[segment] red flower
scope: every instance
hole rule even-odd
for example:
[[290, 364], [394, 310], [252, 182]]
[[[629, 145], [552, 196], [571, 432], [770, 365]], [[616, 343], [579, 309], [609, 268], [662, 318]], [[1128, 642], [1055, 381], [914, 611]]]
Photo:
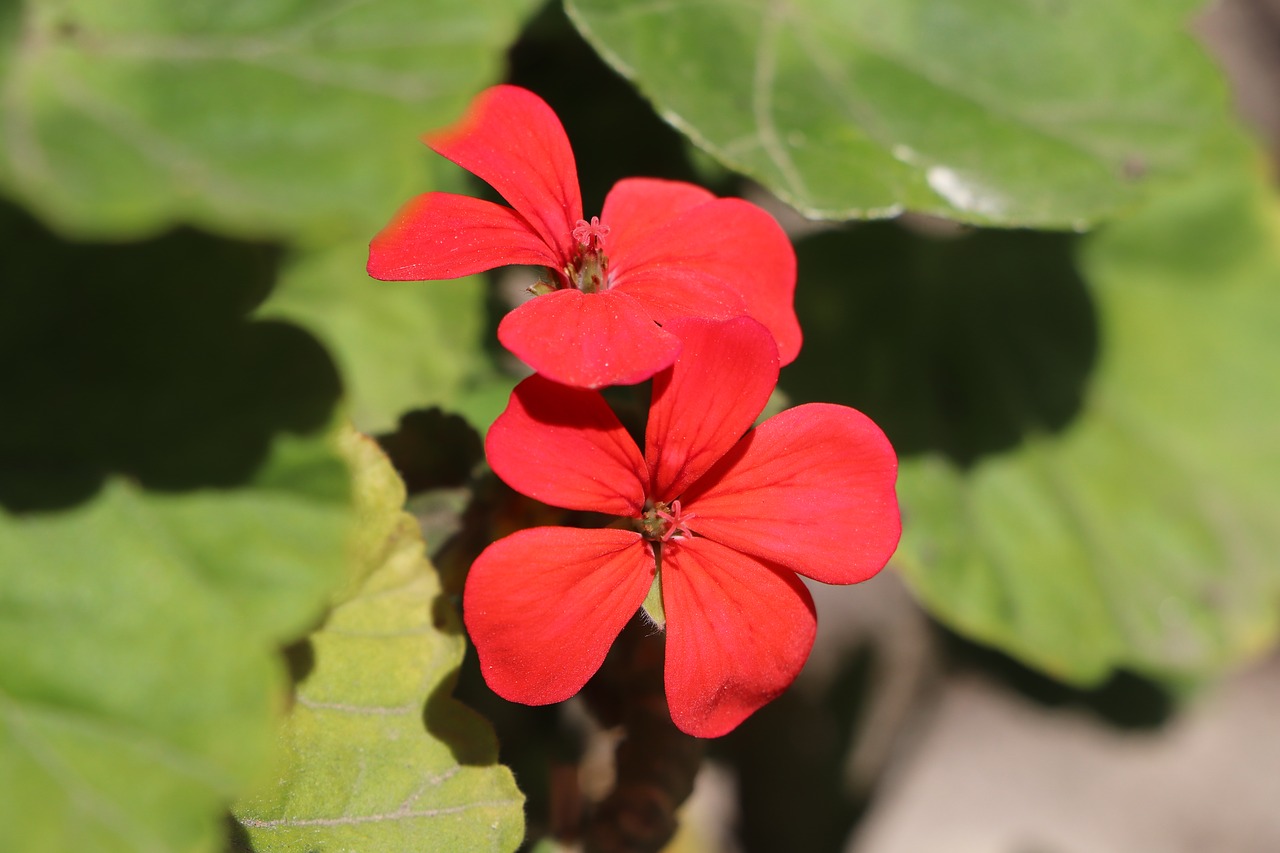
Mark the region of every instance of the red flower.
[[637, 610], [658, 574], [666, 619], [665, 686], [672, 719], [685, 732], [706, 738], [723, 735], [790, 685], [808, 656], [816, 626], [812, 599], [796, 572], [827, 584], [863, 582], [882, 568], [898, 544], [900, 523], [895, 491], [897, 459], [886, 437], [867, 417], [850, 408], [827, 404], [800, 405], [750, 429], [773, 389], [779, 371], [775, 345], [765, 328], [747, 317], [728, 321], [673, 320], [665, 327], [684, 343], [676, 364], [655, 376], [643, 455], [598, 392], [559, 385], [535, 374], [520, 384], [487, 436], [486, 451], [494, 471], [516, 490], [552, 505], [631, 518], [634, 529], [541, 527], [520, 531], [490, 545], [473, 564], [465, 589], [464, 616], [488, 684], [502, 697], [528, 704], [554, 703], [575, 694], [599, 667], [614, 639]]
[[379, 280], [452, 279], [512, 263], [548, 266], [550, 279], [534, 290], [543, 294], [508, 313], [497, 331], [502, 344], [536, 371], [555, 381], [580, 387], [636, 383], [671, 365], [679, 352], [679, 341], [661, 327], [673, 318], [691, 316], [712, 318], [755, 317], [774, 334], [784, 365], [795, 358], [802, 339], [793, 307], [795, 256], [789, 241], [775, 221], [761, 209], [741, 199], [717, 199], [705, 189], [686, 183], [640, 178], [622, 180], [609, 191], [600, 216], [584, 220], [574, 158], [566, 134], [551, 108], [535, 94], [515, 86], [497, 86], [479, 94], [459, 124], [423, 138], [432, 149], [490, 183], [513, 207], [506, 207], [466, 196], [434, 192], [415, 197], [371, 243], [368, 273]]

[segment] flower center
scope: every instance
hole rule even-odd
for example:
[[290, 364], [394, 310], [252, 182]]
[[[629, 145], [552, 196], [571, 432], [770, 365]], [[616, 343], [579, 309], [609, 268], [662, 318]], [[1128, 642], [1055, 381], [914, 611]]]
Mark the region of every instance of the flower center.
[[604, 242], [610, 231], [609, 226], [601, 223], [598, 216], [593, 216], [590, 221], [579, 220], [572, 231], [572, 236], [577, 246], [574, 256], [563, 272], [569, 284], [586, 293], [596, 293], [606, 288], [608, 259], [603, 253]]
[[604, 241], [612, 229], [601, 222], [598, 216], [593, 216], [589, 222], [582, 219], [578, 220], [571, 232], [575, 247], [567, 264], [560, 270], [548, 270], [551, 274], [551, 281], [541, 280], [527, 290], [537, 296], [563, 289], [575, 288], [585, 293], [595, 293], [608, 288], [608, 259], [603, 252]]
[[697, 517], [696, 513], [683, 511], [680, 500], [676, 499], [669, 504], [659, 501], [646, 511], [641, 522], [643, 527], [645, 536], [651, 540], [669, 542], [673, 537], [690, 538], [694, 535], [689, 526], [689, 521]]

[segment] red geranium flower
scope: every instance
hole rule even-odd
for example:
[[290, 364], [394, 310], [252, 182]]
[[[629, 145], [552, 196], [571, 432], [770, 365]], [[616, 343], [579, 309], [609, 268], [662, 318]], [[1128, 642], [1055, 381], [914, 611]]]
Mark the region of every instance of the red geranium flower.
[[679, 349], [678, 340], [661, 327], [673, 318], [687, 316], [714, 318], [755, 317], [775, 336], [784, 365], [795, 358], [802, 339], [793, 307], [795, 259], [791, 244], [777, 223], [765, 211], [741, 199], [717, 199], [705, 189], [682, 182], [637, 178], [617, 182], [607, 196], [600, 216], [584, 220], [574, 156], [561, 124], [550, 107], [535, 94], [507, 84], [481, 92], [459, 124], [423, 138], [431, 148], [491, 184], [513, 207], [437, 191], [416, 197], [371, 241], [368, 273], [382, 280], [451, 279], [513, 263], [548, 266], [550, 279], [534, 289], [540, 295], [507, 314], [497, 331], [502, 344], [536, 371], [553, 380], [582, 388], [636, 383], [673, 364]]
[[750, 429], [777, 381], [778, 361], [772, 336], [753, 319], [724, 320], [674, 319], [665, 327], [683, 340], [676, 364], [655, 376], [643, 455], [598, 392], [556, 384], [537, 374], [521, 382], [487, 436], [486, 451], [494, 471], [513, 488], [546, 504], [631, 518], [633, 529], [540, 527], [520, 531], [490, 545], [473, 564], [465, 589], [464, 616], [488, 684], [508, 700], [531, 704], [554, 703], [575, 694], [598, 669], [614, 639], [640, 606], [657, 576], [666, 618], [665, 686], [672, 719], [685, 732], [706, 738], [723, 735], [790, 685], [810, 652], [816, 625], [812, 599], [796, 573], [825, 583], [846, 584], [867, 580], [884, 566], [900, 539], [895, 453], [883, 433], [865, 415], [844, 406], [803, 404]]

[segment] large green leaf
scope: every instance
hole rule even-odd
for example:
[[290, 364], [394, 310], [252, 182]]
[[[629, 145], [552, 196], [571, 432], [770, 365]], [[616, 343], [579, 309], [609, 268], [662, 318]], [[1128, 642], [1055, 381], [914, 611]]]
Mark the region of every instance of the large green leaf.
[[3, 105], [0, 186], [65, 231], [85, 235], [136, 236], [180, 220], [239, 234], [290, 233], [303, 229], [362, 231], [374, 227], [424, 183], [420, 133], [455, 120], [474, 91], [493, 78], [531, 0], [435, 0], [427, 5], [404, 0], [206, 0], [176, 3], [165, 0], [23, 0], [0, 8], [0, 90]]
[[218, 849], [225, 804], [260, 774], [267, 757], [282, 676], [275, 645], [305, 629], [338, 576], [346, 512], [344, 467], [324, 442], [283, 440], [255, 480], [236, 490], [160, 496], [113, 479], [93, 501], [66, 511], [24, 518], [0, 514], [0, 783], [0, 849], [22, 853], [91, 853]]
[[[937, 242], [871, 225], [800, 248], [814, 276], [801, 284], [801, 314], [812, 322], [808, 348], [783, 384], [804, 399], [826, 394], [863, 407], [883, 422], [905, 455], [899, 481], [906, 533], [895, 563], [927, 606], [950, 625], [1064, 679], [1090, 683], [1118, 666], [1175, 678], [1209, 674], [1274, 642], [1280, 610], [1280, 492], [1280, 371], [1276, 371], [1276, 328], [1280, 327], [1280, 216], [1258, 173], [1226, 164], [1086, 242], [1078, 278], [1061, 237], [979, 233]], [[823, 327], [841, 315], [848, 324], [836, 335]]]
[[[333, 367], [315, 341], [294, 327], [245, 319], [269, 282], [271, 252], [185, 233], [131, 247], [63, 245], [25, 218], [0, 206], [0, 230], [7, 250], [0, 259], [0, 360], [7, 366], [0, 434], [0, 791], [0, 849], [17, 853], [128, 853], [217, 849], [226, 806], [265, 766], [284, 679], [276, 648], [311, 627], [341, 575], [343, 539], [351, 522], [348, 473], [327, 435], [339, 392]], [[175, 292], [172, 270], [182, 270], [181, 293]]]
[[497, 764], [497, 744], [487, 723], [450, 696], [465, 644], [459, 620], [426, 556], [416, 521], [400, 509], [405, 491], [372, 440], [360, 437], [352, 440], [360, 465], [357, 486], [365, 535], [352, 558], [353, 597], [339, 604], [309, 642], [310, 668], [298, 685], [291, 714], [283, 730], [277, 766], [265, 784], [238, 804], [235, 813], [256, 853], [327, 850], [366, 850], [387, 853], [432, 850], [515, 850], [523, 834], [522, 798], [509, 771]]
[[368, 239], [294, 254], [287, 262], [277, 287], [259, 311], [260, 318], [276, 317], [299, 322], [319, 337], [333, 353], [344, 376], [356, 425], [368, 433], [392, 430], [399, 415], [410, 408], [434, 405], [455, 409], [466, 402], [474, 391], [493, 379], [497, 371], [484, 349], [486, 288], [481, 277], [439, 282], [386, 282], [371, 280], [364, 271]]
[[1205, 131], [1225, 118], [1223, 89], [1212, 67], [1184, 29], [1193, 4], [1184, 0], [1040, 0], [1036, 2], [895, 0], [696, 0], [678, 3], [637, 3], [630, 0], [566, 0], [566, 9], [582, 33], [612, 65], [651, 98], [660, 113], [723, 163], [758, 180], [808, 216], [838, 219], [879, 217], [909, 208], [974, 222], [1078, 227], [1130, 201], [1145, 181], [1183, 172], [1195, 163]]

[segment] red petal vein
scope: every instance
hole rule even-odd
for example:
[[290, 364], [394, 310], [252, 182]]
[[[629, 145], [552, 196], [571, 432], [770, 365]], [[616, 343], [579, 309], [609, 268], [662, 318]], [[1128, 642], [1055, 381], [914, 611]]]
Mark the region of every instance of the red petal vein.
[[897, 460], [889, 441], [871, 419], [851, 408], [828, 404], [808, 404], [778, 414], [751, 432], [682, 497], [685, 511], [697, 513], [694, 531], [729, 547], [777, 563], [819, 581], [836, 584], [857, 583], [874, 575], [886, 564], [897, 545], [902, 528], [895, 491]]
[[505, 315], [499, 326], [498, 337], [504, 346], [534, 370], [557, 382], [584, 388], [594, 388], [639, 383], [672, 364], [679, 351], [679, 340], [655, 324], [638, 302], [625, 294], [614, 291], [586, 294], [574, 289], [564, 289], [534, 298]]
[[567, 261], [573, 248], [571, 230], [582, 215], [582, 205], [573, 151], [561, 124], [551, 107], [531, 91], [502, 84], [481, 92], [472, 102], [466, 115], [452, 127], [426, 135], [423, 140], [434, 150], [487, 182], [507, 200], [557, 252], [560, 262], [551, 265], [558, 269]]
[[536, 374], [522, 381], [514, 390], [505, 411], [493, 423], [486, 438], [486, 456], [495, 473], [515, 490], [545, 503], [564, 508], [639, 517], [643, 511], [647, 473], [639, 449], [600, 395], [593, 391], [561, 385]]
[[652, 497], [670, 502], [736, 444], [766, 405], [778, 377], [777, 349], [770, 334], [759, 322], [742, 317], [725, 322], [685, 318], [671, 321], [664, 328], [682, 341], [682, 351], [672, 368], [655, 376], [645, 443]]
[[416, 197], [400, 210], [390, 224], [374, 237], [370, 245], [368, 274], [380, 280], [431, 280], [456, 278], [510, 264], [559, 265], [558, 257], [524, 219], [511, 209], [475, 198], [444, 193], [428, 193]]
[[634, 532], [610, 529], [587, 530], [546, 527], [521, 530], [490, 545], [475, 561], [468, 576], [464, 594], [464, 617], [468, 632], [477, 649], [481, 670], [491, 689], [510, 701], [539, 705], [561, 701], [577, 693], [599, 667], [615, 638], [642, 603], [655, 575], [655, 560], [646, 542]]
[[794, 310], [795, 256], [791, 243], [776, 221], [762, 209], [741, 199], [715, 199], [687, 209], [664, 224], [643, 230], [628, 242], [626, 251], [610, 256], [613, 285], [645, 301], [660, 323], [667, 318], [660, 312], [664, 292], [672, 293], [681, 288], [697, 288], [703, 293], [707, 308], [699, 316], [724, 316], [734, 303], [721, 293], [734, 293], [749, 315], [764, 324], [776, 338], [782, 365], [789, 363], [798, 355], [802, 337]]
[[633, 253], [635, 247], [646, 244], [655, 230], [659, 230], [684, 212], [714, 199], [714, 194], [699, 186], [683, 182], [649, 178], [627, 178], [616, 183], [607, 194], [601, 213], [601, 220], [611, 228], [606, 245], [606, 254], [623, 258]]
[[718, 737], [733, 729], [755, 710], [775, 698], [795, 679], [810, 652], [817, 627], [812, 597], [795, 574], [772, 567], [706, 539], [697, 538], [662, 547], [662, 590], [667, 623], [665, 685], [672, 719], [682, 731], [700, 737]]

